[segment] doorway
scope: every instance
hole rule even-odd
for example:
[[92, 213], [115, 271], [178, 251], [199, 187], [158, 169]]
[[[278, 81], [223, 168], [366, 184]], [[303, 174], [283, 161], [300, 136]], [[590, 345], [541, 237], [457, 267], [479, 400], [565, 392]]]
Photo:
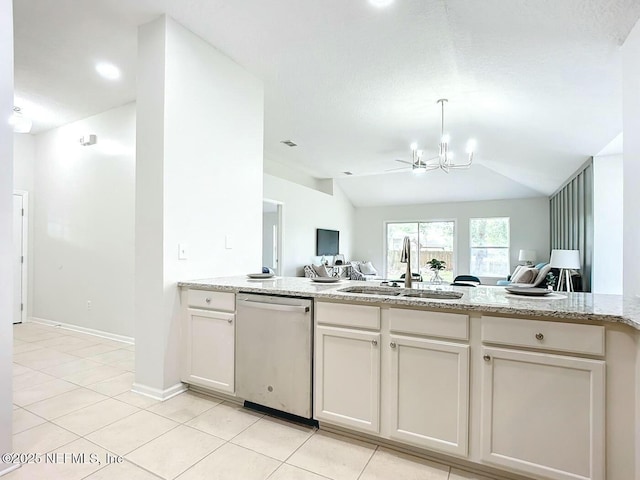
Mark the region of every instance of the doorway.
[[282, 226], [283, 204], [279, 202], [265, 199], [263, 202], [262, 261], [263, 266], [273, 269], [276, 275], [282, 275], [282, 256], [283, 252], [282, 245]]
[[28, 193], [25, 191], [14, 191], [13, 198], [13, 242], [14, 246], [13, 257], [13, 265], [14, 279], [13, 284], [14, 288], [13, 299], [13, 316], [12, 323], [22, 323], [26, 321], [27, 286], [27, 261], [28, 243], [27, 239], [28, 231]]

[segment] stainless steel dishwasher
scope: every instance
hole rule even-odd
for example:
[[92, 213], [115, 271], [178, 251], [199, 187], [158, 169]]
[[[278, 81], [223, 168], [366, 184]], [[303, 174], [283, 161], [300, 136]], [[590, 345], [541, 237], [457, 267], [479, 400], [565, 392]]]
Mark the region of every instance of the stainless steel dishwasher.
[[312, 300], [306, 299], [239, 293], [236, 299], [236, 392], [239, 397], [250, 402], [308, 419], [312, 418], [312, 331]]

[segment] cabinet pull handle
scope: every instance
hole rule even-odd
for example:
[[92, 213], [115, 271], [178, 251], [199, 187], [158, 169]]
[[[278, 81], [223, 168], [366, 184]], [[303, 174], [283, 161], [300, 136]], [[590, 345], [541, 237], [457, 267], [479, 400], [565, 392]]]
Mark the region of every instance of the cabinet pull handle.
[[536, 339], [540, 341], [544, 339], [544, 335], [541, 333], [537, 333], [535, 336]]
[[205, 300], [206, 303], [209, 304], [211, 303], [211, 298], [207, 297]]
[[484, 361], [488, 361], [487, 362], [491, 360], [491, 359], [490, 355], [484, 355], [483, 357]]
[[390, 345], [391, 348], [396, 348], [396, 344], [395, 342], [391, 342]]
[[230, 318], [228, 320], [229, 325], [230, 324], [231, 324], [233, 320]]
[[377, 346], [378, 343], [377, 340], [372, 340], [371, 342], [373, 346]]

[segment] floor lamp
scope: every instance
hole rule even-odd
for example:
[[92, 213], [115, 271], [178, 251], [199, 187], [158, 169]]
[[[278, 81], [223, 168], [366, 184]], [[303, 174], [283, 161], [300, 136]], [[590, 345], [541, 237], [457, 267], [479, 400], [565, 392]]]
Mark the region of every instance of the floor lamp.
[[573, 292], [573, 287], [571, 279], [571, 270], [578, 270], [581, 268], [580, 261], [580, 250], [567, 250], [553, 249], [551, 255], [550, 264], [552, 268], [560, 268], [560, 273], [557, 287], [557, 291], [565, 290], [568, 292]]

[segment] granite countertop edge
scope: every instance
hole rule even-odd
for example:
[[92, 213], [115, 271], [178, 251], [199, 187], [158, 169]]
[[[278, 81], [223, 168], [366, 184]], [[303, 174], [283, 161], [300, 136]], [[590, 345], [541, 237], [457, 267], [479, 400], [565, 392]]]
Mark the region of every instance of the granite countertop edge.
[[243, 277], [223, 277], [207, 279], [180, 281], [177, 287], [237, 293], [241, 292], [340, 300], [362, 303], [391, 304], [405, 306], [422, 307], [434, 310], [463, 310], [488, 313], [511, 314], [539, 317], [571, 319], [581, 321], [609, 322], [625, 324], [640, 331], [640, 299], [631, 299], [616, 295], [599, 295], [588, 293], [562, 293], [569, 298], [561, 300], [520, 299], [512, 300], [505, 297], [506, 292], [504, 288], [483, 286], [474, 288], [464, 287], [445, 287], [447, 290], [461, 291], [464, 295], [461, 299], [447, 300], [399, 297], [390, 297], [372, 294], [368, 295], [340, 292], [339, 289], [356, 285], [378, 286], [373, 282], [360, 282], [344, 280], [336, 284], [317, 284], [304, 277], [282, 277], [261, 281], [253, 281]]

